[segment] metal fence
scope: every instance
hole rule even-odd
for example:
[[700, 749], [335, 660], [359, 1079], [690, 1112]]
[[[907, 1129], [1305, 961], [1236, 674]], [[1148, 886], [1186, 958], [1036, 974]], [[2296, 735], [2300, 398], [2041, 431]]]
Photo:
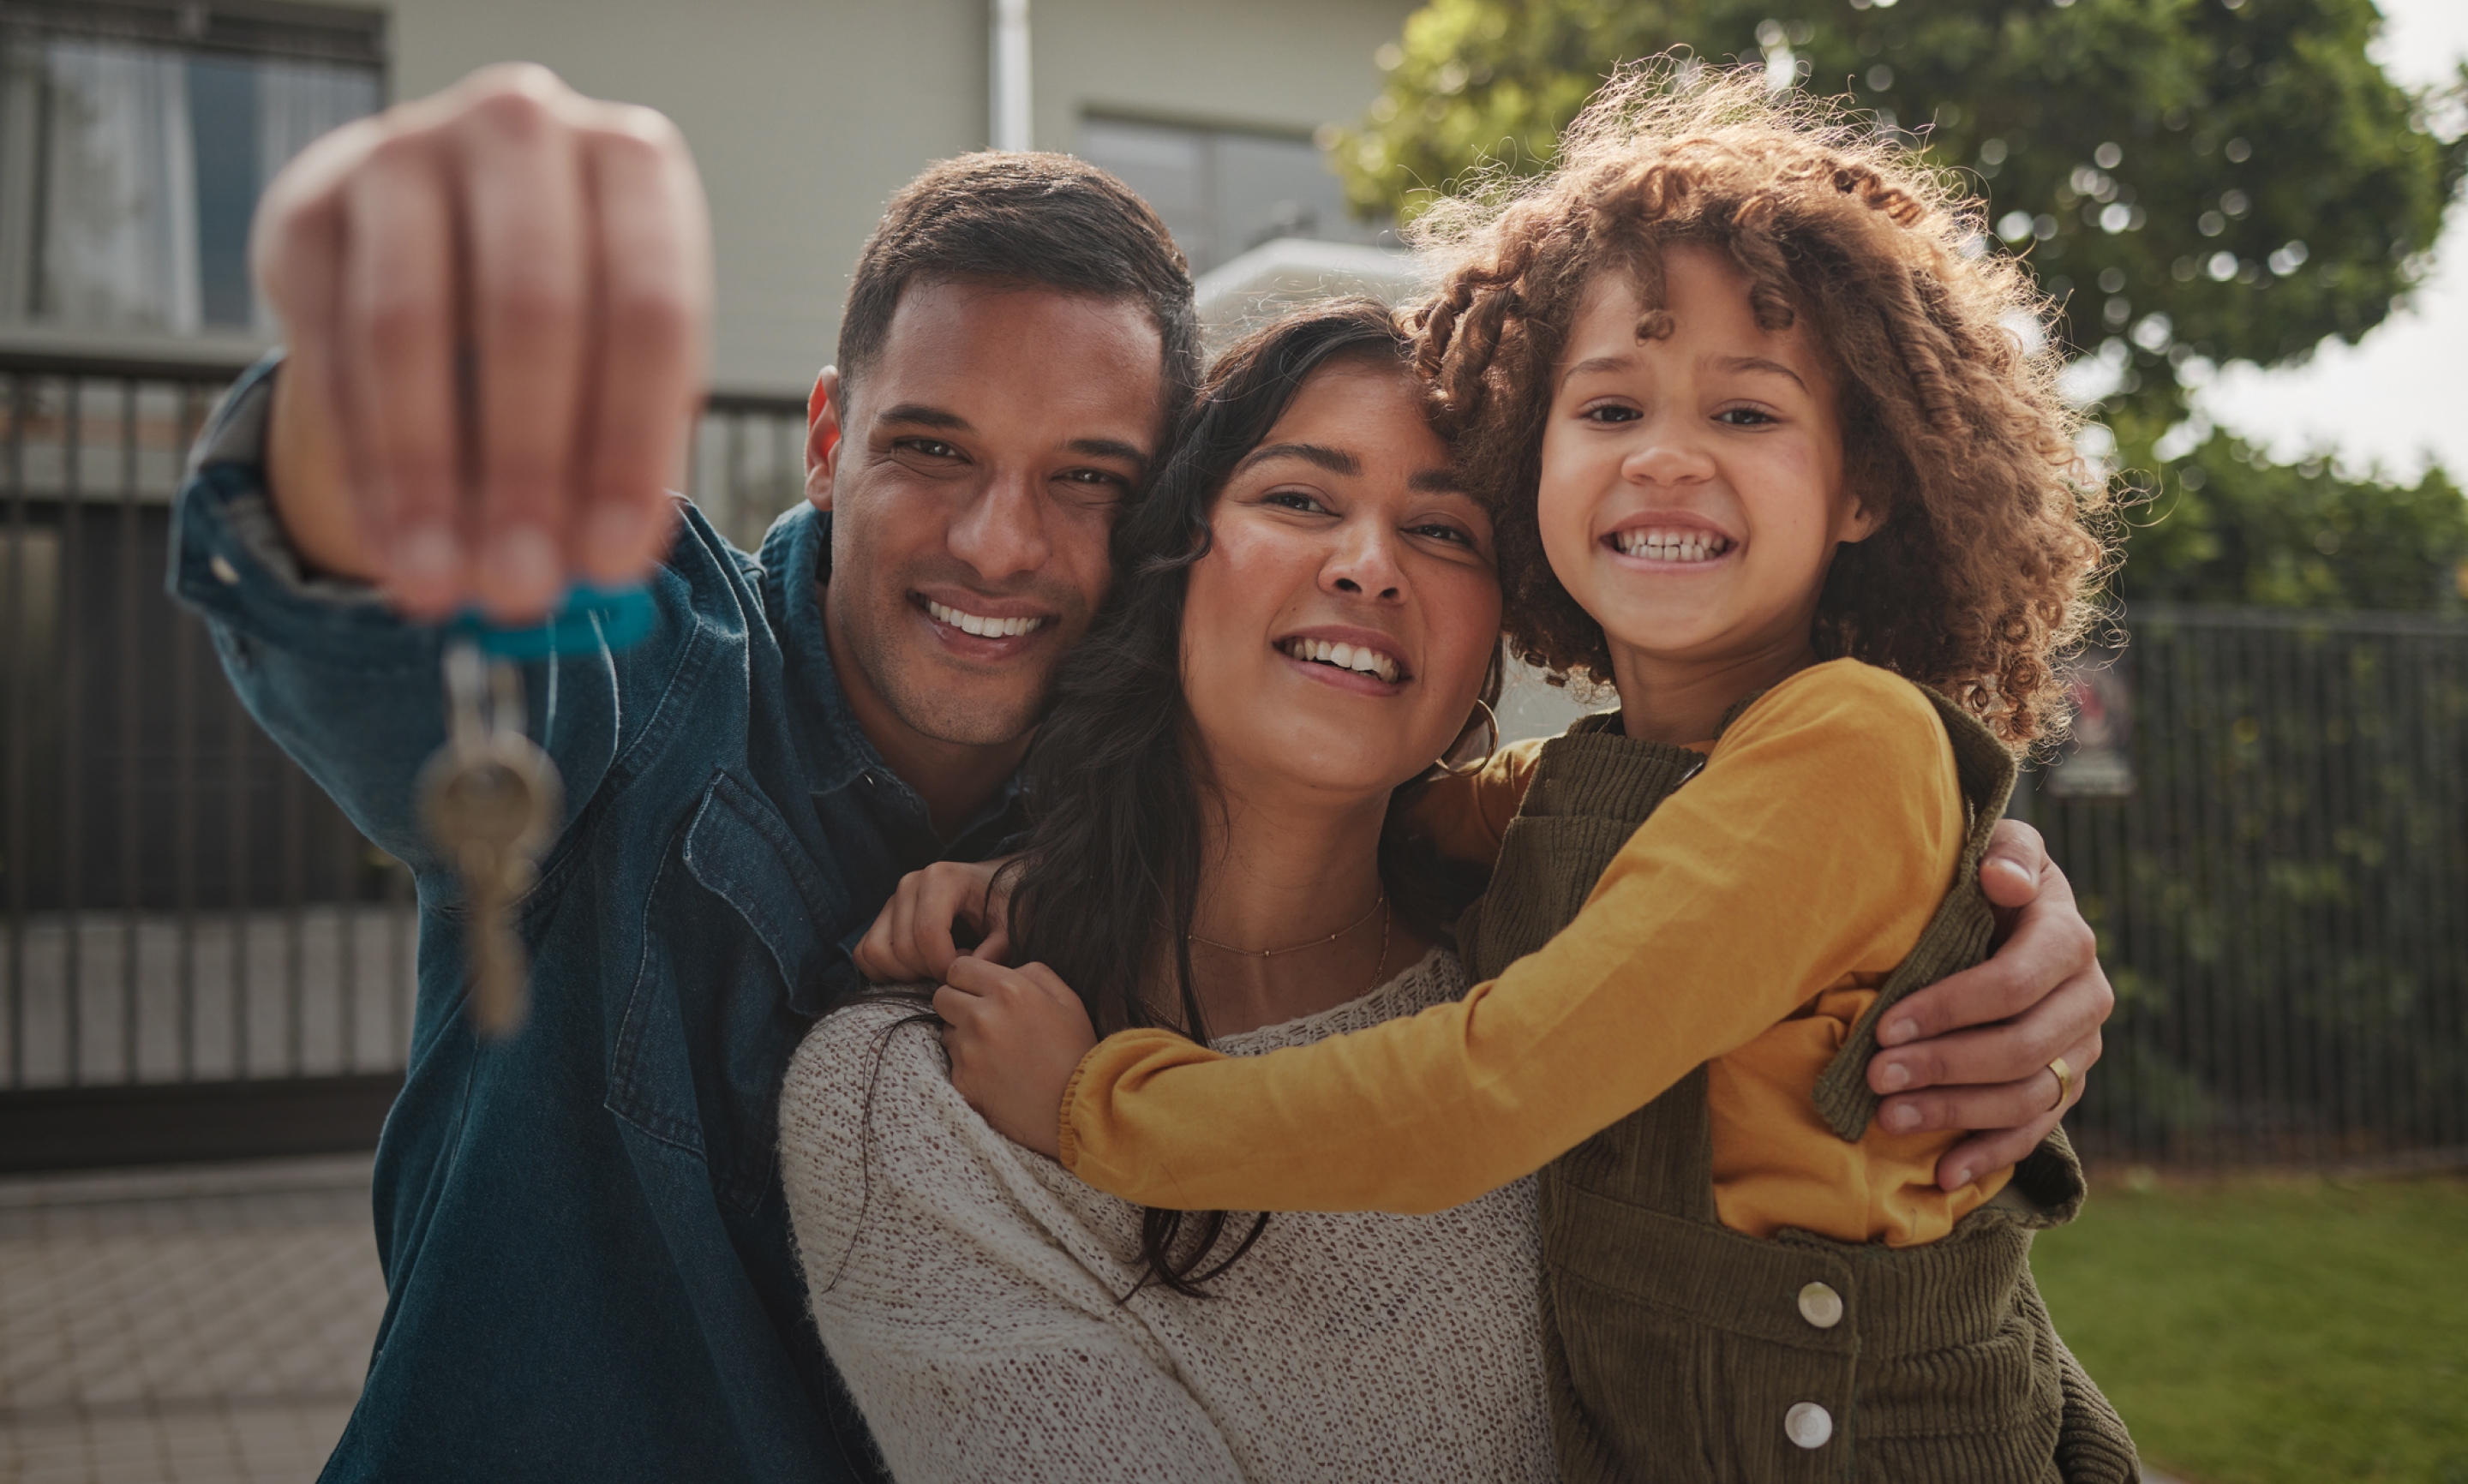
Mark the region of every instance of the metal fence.
[[[0, 353], [0, 1169], [361, 1142], [372, 1135], [405, 1062], [416, 929], [407, 873], [369, 843], [248, 718], [228, 688], [203, 628], [163, 592], [170, 505], [189, 443], [237, 366]], [[803, 406], [795, 398], [717, 397], [694, 448], [689, 488], [732, 538], [750, 543], [802, 488]]]
[[[415, 930], [409, 883], [250, 722], [230, 693], [200, 626], [162, 593], [168, 510], [188, 442], [236, 367], [0, 354], [0, 1168], [346, 1144], [370, 1138], [404, 1064]], [[2072, 1124], [2092, 1156], [2187, 1163], [2312, 1163], [2434, 1156], [2468, 1149], [2468, 623], [2409, 618], [2154, 606], [2132, 614], [2133, 641], [2101, 684], [2112, 711], [2133, 706], [2103, 758], [2078, 757], [2019, 798], [2074, 880], [2121, 998], [2104, 1060]], [[725, 533], [747, 545], [801, 491], [804, 409], [793, 398], [716, 398], [694, 448], [689, 489]]]
[[[2062, 795], [2066, 766], [2045, 777], [2028, 806], [2079, 893], [2120, 998], [2101, 1063], [2071, 1126], [2088, 1155], [2202, 1165], [2447, 1162], [2468, 1156], [2468, 623], [2430, 618], [2154, 605], [2130, 614], [2132, 638], [2102, 689], [2114, 750], [2092, 769], [2093, 792]], [[2130, 702], [2130, 730], [2113, 712]]]

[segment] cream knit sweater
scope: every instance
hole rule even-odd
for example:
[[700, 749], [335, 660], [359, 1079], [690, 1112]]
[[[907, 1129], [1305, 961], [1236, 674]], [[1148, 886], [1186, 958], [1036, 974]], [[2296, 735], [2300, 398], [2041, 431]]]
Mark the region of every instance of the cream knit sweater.
[[[1539, 1335], [1536, 1218], [1530, 1178], [1435, 1216], [1280, 1213], [1252, 1250], [1197, 1300], [1151, 1286], [1123, 1303], [1138, 1278], [1139, 1212], [994, 1133], [955, 1093], [933, 1028], [899, 1025], [908, 1007], [873, 1002], [835, 1013], [812, 1030], [792, 1062], [780, 1104], [782, 1169], [816, 1324], [898, 1480], [1073, 1481], [1518, 1481], [1554, 1478]], [[1250, 1055], [1374, 1024], [1460, 995], [1467, 987], [1455, 957], [1437, 949], [1398, 978], [1336, 1010], [1220, 1040], [1227, 1051]]]

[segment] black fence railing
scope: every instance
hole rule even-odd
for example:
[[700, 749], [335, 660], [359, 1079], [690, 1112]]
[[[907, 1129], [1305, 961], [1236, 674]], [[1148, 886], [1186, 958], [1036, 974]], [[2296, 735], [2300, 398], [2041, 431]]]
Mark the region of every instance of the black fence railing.
[[[161, 591], [169, 505], [191, 437], [236, 367], [0, 354], [0, 1168], [348, 1145], [371, 1138], [403, 1064], [416, 930], [409, 884], [257, 729], [232, 697], [200, 627]], [[2217, 1165], [2441, 1158], [2468, 1148], [2468, 622], [2157, 606], [2131, 614], [2132, 642], [2093, 689], [2108, 712], [2106, 748], [2080, 753], [2020, 798], [2076, 883], [2122, 1000], [2074, 1130], [2094, 1157]], [[746, 545], [802, 491], [804, 408], [795, 398], [717, 397], [693, 450], [689, 488], [719, 526]]]
[[[163, 592], [169, 511], [190, 442], [237, 365], [0, 353], [0, 1169], [365, 1143], [399, 1081], [406, 1050], [416, 929], [410, 883], [255, 726], [229, 690], [202, 627]], [[751, 542], [802, 488], [803, 404], [795, 398], [714, 398], [690, 466], [692, 491], [734, 538]]]
[[2205, 1165], [2399, 1163], [2468, 1159], [2468, 622], [2390, 614], [2336, 614], [2154, 605], [2130, 613], [2131, 642], [2095, 691], [2112, 747], [2083, 763], [2087, 788], [2062, 793], [2071, 763], [2044, 777], [2029, 805], [2097, 930], [2121, 1002], [2072, 1130], [2093, 1157]]

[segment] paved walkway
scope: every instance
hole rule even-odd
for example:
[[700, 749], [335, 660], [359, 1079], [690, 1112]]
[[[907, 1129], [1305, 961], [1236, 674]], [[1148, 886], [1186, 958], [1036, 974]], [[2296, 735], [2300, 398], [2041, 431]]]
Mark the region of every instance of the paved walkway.
[[366, 1156], [0, 1180], [0, 1484], [152, 1484], [156, 1481], [305, 1481], [313, 1479], [342, 1429], [355, 1398], [384, 1298], [374, 1247]]
[[384, 1302], [373, 1239], [365, 1155], [0, 1181], [0, 1484], [301, 1484], [314, 1478], [348, 1420]]

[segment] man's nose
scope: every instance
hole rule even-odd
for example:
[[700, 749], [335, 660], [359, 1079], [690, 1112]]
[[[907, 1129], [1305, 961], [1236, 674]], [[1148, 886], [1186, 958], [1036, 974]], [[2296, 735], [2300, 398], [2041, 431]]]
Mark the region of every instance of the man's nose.
[[1027, 471], [996, 470], [977, 491], [952, 522], [947, 540], [948, 554], [970, 566], [982, 582], [996, 585], [1040, 572], [1051, 555], [1046, 523], [1046, 503], [1040, 483]]
[[1324, 589], [1352, 596], [1368, 596], [1382, 600], [1394, 600], [1402, 594], [1402, 573], [1394, 545], [1394, 534], [1384, 522], [1347, 521], [1337, 534], [1337, 546], [1321, 569]]

